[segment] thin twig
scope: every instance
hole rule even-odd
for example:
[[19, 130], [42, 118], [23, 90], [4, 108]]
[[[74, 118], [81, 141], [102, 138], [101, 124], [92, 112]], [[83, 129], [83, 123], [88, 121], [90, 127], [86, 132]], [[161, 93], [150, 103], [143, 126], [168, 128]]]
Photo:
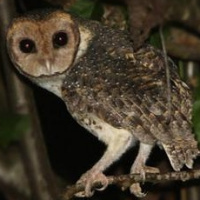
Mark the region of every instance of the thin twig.
[[[136, 183], [147, 182], [156, 183], [160, 183], [168, 181], [176, 181], [180, 180], [181, 181], [185, 181], [195, 179], [199, 179], [200, 177], [200, 170], [191, 170], [191, 171], [171, 172], [161, 174], [157, 174], [147, 173], [145, 176], [145, 181], [143, 178], [140, 174], [121, 175], [119, 176], [108, 176], [108, 185], [115, 185], [119, 186], [122, 190], [124, 190], [130, 187], [133, 183], [138, 182]], [[83, 185], [73, 185], [68, 187], [67, 187], [63, 194], [61, 198], [63, 200], [68, 200], [73, 198], [76, 193], [83, 191], [85, 186]], [[101, 182], [95, 182], [93, 186], [93, 188], [97, 188], [101, 186]]]
[[170, 122], [171, 118], [171, 112], [172, 108], [171, 99], [171, 85], [170, 80], [171, 80], [169, 67], [167, 54], [166, 49], [165, 42], [163, 34], [162, 26], [159, 27], [159, 31], [162, 47], [162, 48], [164, 56], [165, 70], [166, 74], [167, 90], [167, 98], [168, 106], [167, 104], [168, 108], [168, 122]]

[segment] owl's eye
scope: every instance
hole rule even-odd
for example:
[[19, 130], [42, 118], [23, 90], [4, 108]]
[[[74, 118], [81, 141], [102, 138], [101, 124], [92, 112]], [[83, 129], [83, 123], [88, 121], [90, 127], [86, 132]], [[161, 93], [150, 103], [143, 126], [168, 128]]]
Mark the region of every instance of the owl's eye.
[[68, 41], [68, 38], [67, 33], [66, 33], [62, 31], [58, 32], [53, 35], [53, 42], [52, 40], [54, 48], [58, 48], [62, 47], [66, 45]]
[[21, 39], [19, 46], [20, 50], [24, 53], [32, 53], [36, 52], [36, 48], [35, 43], [33, 40], [29, 39], [23, 39], [22, 41]]

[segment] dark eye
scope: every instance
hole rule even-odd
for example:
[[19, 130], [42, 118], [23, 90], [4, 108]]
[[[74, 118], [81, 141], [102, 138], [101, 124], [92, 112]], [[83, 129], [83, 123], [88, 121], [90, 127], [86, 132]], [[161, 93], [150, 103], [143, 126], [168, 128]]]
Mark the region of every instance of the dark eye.
[[35, 43], [33, 40], [29, 39], [23, 39], [22, 41], [21, 39], [19, 46], [20, 50], [24, 53], [32, 53], [36, 52], [36, 48]]
[[68, 41], [67, 33], [60, 31], [62, 32], [58, 32], [53, 35], [53, 44], [54, 48], [59, 48], [66, 45]]

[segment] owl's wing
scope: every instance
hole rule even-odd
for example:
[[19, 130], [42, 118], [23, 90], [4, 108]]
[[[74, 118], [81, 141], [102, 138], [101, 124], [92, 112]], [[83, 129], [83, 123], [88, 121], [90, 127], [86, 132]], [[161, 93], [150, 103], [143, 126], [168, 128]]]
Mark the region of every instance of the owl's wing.
[[[155, 141], [161, 144], [164, 148], [174, 169], [178, 171], [186, 164], [188, 168], [192, 168], [193, 160], [198, 154], [197, 144], [192, 133], [191, 118], [191, 105], [192, 107], [191, 95], [188, 87], [176, 75], [172, 75], [173, 79], [171, 79], [171, 94], [168, 94], [167, 89], [166, 79], [164, 75], [160, 74], [160, 78], [145, 81], [142, 76], [140, 81], [136, 85], [138, 86], [134, 89], [124, 90], [120, 91], [118, 87], [111, 87], [109, 96], [101, 92], [97, 95], [101, 100], [101, 105], [97, 112], [102, 119], [103, 117], [106, 122], [118, 127], [130, 130], [138, 140], [144, 143], [151, 143]], [[168, 95], [171, 95], [171, 99], [168, 99]], [[142, 84], [139, 83], [141, 81]]]
[[185, 165], [191, 169], [194, 160], [198, 153], [197, 144], [192, 133], [191, 126], [191, 107], [192, 103], [190, 91], [186, 84], [182, 82], [176, 72], [174, 64], [170, 61], [169, 62], [171, 80], [170, 81], [171, 86], [170, 91], [171, 98], [168, 97], [164, 60], [162, 53], [156, 51], [149, 46], [136, 52], [131, 59], [123, 60], [119, 59], [112, 66], [112, 63], [104, 63], [96, 64], [93, 69], [85, 67], [88, 63], [82, 63], [83, 68], [79, 63], [79, 69], [83, 69], [76, 78], [77, 68], [72, 69], [67, 81], [65, 81], [64, 87], [66, 91], [65, 100], [70, 101], [69, 106], [72, 113], [76, 111], [83, 115], [85, 113], [91, 113], [116, 128], [129, 130], [141, 142], [151, 144], [155, 142], [160, 143], [164, 148], [169, 158], [174, 170], [180, 170]]
[[[164, 148], [175, 171], [179, 171], [185, 164], [188, 168], [192, 168], [193, 160], [198, 154], [197, 144], [192, 133], [191, 118], [191, 96], [188, 87], [178, 79], [171, 80], [172, 85], [170, 106], [168, 103], [168, 97], [166, 85], [161, 86], [157, 84], [157, 89], [153, 88], [144, 93], [141, 92], [136, 94], [132, 93], [132, 95], [124, 94], [123, 93], [122, 98], [113, 98], [106, 106], [105, 110], [110, 110], [110, 115], [114, 118], [108, 123], [112, 123], [113, 119], [118, 122], [119, 127], [129, 129], [142, 143], [151, 143], [153, 140], [161, 144]], [[160, 87], [159, 94], [157, 93]]]

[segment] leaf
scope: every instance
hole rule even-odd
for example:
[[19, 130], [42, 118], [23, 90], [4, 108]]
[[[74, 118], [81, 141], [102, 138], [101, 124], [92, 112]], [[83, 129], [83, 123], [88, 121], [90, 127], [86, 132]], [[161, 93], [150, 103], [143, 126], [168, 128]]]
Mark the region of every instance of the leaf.
[[162, 47], [161, 42], [160, 36], [158, 31], [156, 32], [152, 34], [151, 33], [150, 40], [151, 41], [149, 41], [151, 45], [156, 46], [154, 47], [161, 48]]
[[194, 95], [193, 113], [193, 124], [195, 133], [199, 142], [200, 142], [200, 79], [197, 81], [199, 82], [198, 86], [195, 90]]
[[103, 8], [101, 4], [98, 0], [76, 0], [76, 2], [70, 7], [69, 11], [75, 14], [84, 18], [98, 20], [100, 20], [102, 15], [103, 15]]
[[30, 125], [29, 117], [26, 115], [20, 115], [4, 113], [0, 113], [0, 146], [5, 147], [6, 147], [12, 142], [14, 142], [20, 140], [21, 137], [23, 133], [24, 133], [29, 129]]
[[[149, 39], [149, 43], [154, 46], [160, 49], [162, 49], [161, 36], [160, 38], [159, 30], [157, 30], [151, 34]], [[164, 27], [163, 28], [163, 34], [164, 38], [166, 38], [170, 35], [169, 34], [170, 27], [168, 26]]]

